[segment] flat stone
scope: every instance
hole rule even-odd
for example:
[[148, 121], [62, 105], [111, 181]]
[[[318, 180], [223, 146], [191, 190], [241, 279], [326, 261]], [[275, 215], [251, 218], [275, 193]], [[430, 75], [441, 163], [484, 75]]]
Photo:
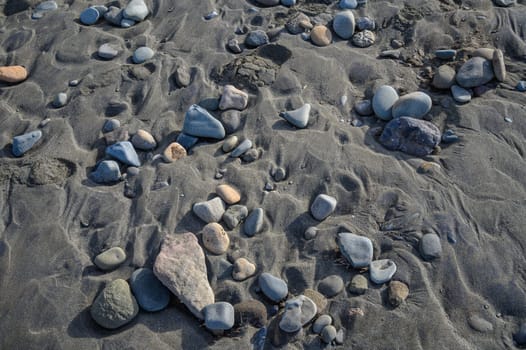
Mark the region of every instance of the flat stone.
[[130, 285], [134, 295], [140, 307], [146, 311], [150, 312], [154, 312], [162, 310], [166, 308], [170, 301], [170, 292], [159, 280], [154, 274], [152, 270], [147, 268], [140, 268], [133, 272], [130, 279]]
[[494, 76], [493, 66], [491, 61], [481, 57], [473, 57], [461, 66], [459, 70], [456, 75], [456, 81], [461, 87], [468, 88], [479, 86], [484, 84], [492, 80]]
[[493, 331], [493, 327], [492, 323], [477, 315], [471, 315], [468, 319], [468, 323], [471, 328], [481, 333], [486, 333], [491, 332]]
[[123, 13], [123, 17], [135, 21], [139, 22], [144, 20], [148, 15], [149, 11], [144, 1], [142, 0], [131, 0], [125, 8]]
[[121, 265], [126, 259], [126, 254], [122, 248], [118, 247], [113, 247], [103, 252], [96, 256], [94, 260], [94, 264], [100, 269], [105, 271], [114, 269]]
[[356, 21], [356, 25], [358, 29], [358, 30], [362, 31], [364, 30], [368, 30], [372, 31], [376, 29], [376, 22], [372, 19], [368, 17], [359, 17]]
[[432, 106], [432, 101], [429, 95], [423, 92], [413, 92], [400, 97], [394, 104], [392, 108], [392, 114], [393, 118], [403, 117], [410, 117], [420, 119], [427, 114], [430, 110]]
[[121, 178], [121, 174], [119, 166], [117, 162], [110, 160], [106, 160], [99, 163], [95, 171], [90, 174], [90, 178], [95, 182], [100, 183], [111, 183], [119, 181]]
[[301, 107], [295, 110], [283, 112], [282, 111], [279, 115], [293, 125], [299, 128], [305, 128], [308, 124], [310, 115], [311, 105], [307, 103]]
[[230, 157], [235, 158], [239, 157], [246, 153], [246, 152], [252, 148], [252, 141], [248, 139], [245, 139], [231, 152]]
[[230, 243], [230, 239], [227, 233], [220, 224], [213, 222], [206, 225], [205, 226], [202, 231], [202, 235], [203, 243], [206, 249], [210, 252], [217, 255], [224, 254], [228, 250]]
[[442, 252], [442, 248], [440, 238], [437, 234], [433, 233], [430, 233], [423, 235], [420, 241], [419, 249], [422, 256], [424, 260], [432, 260], [440, 257]]
[[391, 305], [395, 307], [397, 307], [403, 302], [406, 300], [409, 294], [409, 288], [405, 283], [398, 281], [391, 281], [389, 284], [388, 294], [388, 298]]
[[399, 97], [395, 89], [387, 85], [383, 85], [377, 89], [373, 97], [372, 102], [372, 106], [373, 110], [377, 117], [383, 120], [387, 121], [392, 119], [392, 108], [395, 103], [399, 98]]
[[456, 55], [456, 50], [452, 49], [443, 49], [439, 50], [436, 50], [435, 52], [435, 56], [440, 59], [444, 60], [453, 59]]
[[337, 331], [335, 327], [331, 325], [327, 325], [329, 326], [324, 327], [320, 335], [322, 339], [326, 344], [330, 344], [335, 339], [337, 335]]
[[148, 132], [142, 129], [140, 129], [132, 136], [131, 141], [134, 147], [141, 150], [146, 150], [146, 151], [155, 149], [157, 146], [157, 144], [153, 136]]
[[101, 326], [108, 329], [116, 329], [132, 321], [138, 313], [139, 309], [135, 298], [131, 292], [130, 287], [126, 281], [122, 279], [116, 279], [107, 285], [95, 299], [90, 309], [90, 313], [95, 322]]
[[186, 112], [182, 131], [187, 134], [192, 136], [199, 137], [219, 139], [223, 139], [225, 136], [225, 131], [223, 125], [206, 110], [199, 106], [194, 104]]
[[232, 274], [233, 279], [237, 281], [242, 281], [254, 275], [256, 271], [256, 266], [252, 263], [246, 259], [241, 257], [241, 258], [236, 259], [234, 263]]
[[168, 234], [164, 239], [159, 254], [156, 259], [153, 270], [157, 278], [199, 319], [204, 319], [202, 309], [206, 306], [214, 303], [214, 293], [208, 281], [205, 257], [196, 237], [193, 233], [184, 233], [182, 234]]
[[310, 210], [311, 214], [316, 220], [321, 221], [325, 219], [334, 212], [335, 208], [336, 210], [337, 200], [333, 197], [329, 196], [325, 194], [319, 194], [311, 205]]
[[318, 291], [328, 298], [332, 298], [340, 293], [344, 290], [344, 284], [343, 280], [340, 276], [336, 275], [331, 275], [321, 280], [318, 285]]
[[224, 143], [223, 141], [222, 148], [223, 152], [227, 153], [231, 151], [237, 147], [238, 143], [238, 137], [234, 135], [232, 135], [225, 139]]
[[257, 3], [261, 5], [268, 6], [274, 6], [279, 4], [280, 2], [280, 0], [256, 0]]
[[241, 195], [240, 195], [239, 191], [230, 185], [226, 184], [221, 184], [216, 187], [216, 193], [222, 198], [224, 202], [230, 205], [238, 203], [241, 199]]
[[335, 16], [332, 24], [334, 32], [342, 39], [349, 39], [353, 36], [354, 32], [355, 24], [356, 26], [354, 15], [350, 10], [346, 10], [338, 13]]
[[230, 303], [226, 302], [216, 302], [218, 303], [211, 304], [204, 307], [203, 312], [205, 319], [205, 326], [210, 330], [227, 330], [233, 327], [235, 319], [235, 315], [234, 308]]
[[42, 132], [40, 130], [36, 130], [25, 134], [14, 137], [12, 141], [12, 152], [15, 157], [20, 157], [30, 150], [30, 149], [34, 147], [36, 143], [40, 140], [42, 136]]
[[341, 252], [344, 256], [351, 264], [355, 268], [362, 268], [367, 266], [371, 263], [373, 256], [373, 246], [371, 241], [369, 238], [346, 232], [338, 233], [338, 239], [339, 247]]
[[150, 59], [155, 55], [154, 51], [150, 48], [145, 46], [137, 48], [134, 52], [132, 59], [134, 63], [139, 64], [143, 63]]
[[119, 53], [120, 52], [111, 45], [112, 44], [106, 43], [101, 45], [98, 49], [97, 53], [99, 57], [105, 59], [110, 60], [116, 57]]
[[327, 299], [320, 293], [317, 291], [309, 288], [304, 290], [303, 295], [304, 295], [313, 301], [316, 305], [318, 313], [322, 312], [326, 307], [328, 303]]
[[493, 58], [494, 53], [494, 49], [488, 48], [479, 48], [475, 50], [471, 53], [472, 58], [473, 57], [481, 57], [487, 60], [491, 61]]
[[251, 237], [258, 233], [262, 232], [264, 221], [264, 210], [261, 208], [256, 208], [250, 212], [250, 215], [246, 219], [244, 225], [244, 231], [245, 235]]
[[395, 273], [397, 269], [396, 265], [392, 260], [388, 259], [383, 259], [377, 260], [371, 262], [369, 271], [370, 273], [370, 278], [373, 283], [378, 284], [382, 284], [388, 282], [392, 278]]
[[232, 85], [225, 85], [221, 97], [219, 104], [219, 110], [227, 110], [231, 109], [242, 110], [246, 108], [248, 103], [248, 94], [243, 91], [236, 88]]
[[366, 277], [362, 275], [358, 274], [359, 275], [356, 275], [352, 278], [348, 288], [350, 292], [354, 294], [361, 295], [365, 293], [368, 289], [368, 281]]
[[303, 295], [301, 295], [294, 299], [287, 300], [285, 307], [285, 311], [279, 323], [279, 328], [283, 331], [289, 333], [293, 333], [299, 331], [302, 327], [304, 325], [309, 322], [313, 319], [317, 312], [317, 308], [315, 303], [307, 297]]
[[401, 117], [392, 120], [385, 126], [379, 140], [382, 145], [391, 150], [398, 150], [411, 155], [418, 156], [424, 156], [433, 152], [435, 148], [439, 143], [441, 138], [440, 130], [433, 123], [418, 119], [406, 117]]
[[442, 134], [441, 141], [443, 143], [449, 144], [452, 143], [459, 141], [459, 136], [455, 134], [453, 130], [448, 129]]
[[235, 323], [240, 326], [247, 325], [251, 325], [258, 328], [264, 327], [267, 321], [267, 312], [266, 308], [264, 304], [257, 300], [246, 300], [241, 302], [234, 305], [235, 317]]
[[262, 30], [254, 30], [249, 33], [245, 39], [245, 44], [249, 47], [255, 48], [269, 43], [269, 38], [266, 32]]
[[340, 0], [339, 5], [340, 8], [343, 9], [354, 9], [358, 7], [358, 4], [356, 0]]
[[352, 37], [352, 41], [353, 45], [354, 45], [361, 48], [366, 48], [374, 44], [376, 39], [376, 37], [375, 33], [370, 30], [364, 30], [354, 34]]
[[286, 29], [292, 34], [294, 35], [302, 33], [305, 31], [305, 26], [304, 28], [305, 23], [309, 23], [310, 25], [310, 21], [309, 17], [302, 12], [297, 12], [291, 16], [287, 21], [285, 25]]
[[316, 45], [321, 47], [330, 45], [332, 41], [332, 34], [330, 30], [326, 26], [322, 25], [316, 25], [312, 30], [310, 34], [310, 38], [312, 42]]
[[516, 0], [494, 0], [494, 3], [498, 6], [503, 7], [507, 7], [512, 6], [516, 4]]
[[470, 101], [471, 101], [471, 93], [467, 90], [457, 85], [452, 85], [451, 88], [451, 92], [453, 97], [456, 102], [461, 103], [466, 103]]
[[233, 205], [228, 208], [223, 215], [222, 219], [226, 225], [231, 230], [238, 226], [240, 222], [244, 220], [248, 215], [248, 210], [246, 206], [240, 205]]
[[313, 332], [317, 334], [320, 334], [323, 329], [327, 326], [331, 324], [332, 324], [332, 317], [329, 315], [322, 315], [317, 318], [312, 327]]
[[268, 273], [262, 273], [259, 277], [258, 281], [261, 289], [264, 295], [269, 299], [275, 302], [279, 302], [287, 296], [288, 292], [288, 288], [287, 284], [283, 280]]
[[121, 141], [107, 147], [106, 150], [106, 154], [120, 161], [125, 164], [138, 167], [141, 165], [137, 154], [131, 142], [127, 141]]
[[83, 24], [88, 25], [92, 25], [96, 23], [99, 19], [100, 18], [100, 14], [98, 10], [93, 7], [89, 7], [87, 8], [81, 12], [80, 17], [80, 22]]
[[62, 92], [60, 93], [58, 93], [52, 103], [53, 107], [58, 108], [60, 108], [66, 105], [68, 96], [67, 95], [66, 93]]
[[384, 58], [386, 58], [399, 59], [401, 54], [400, 50], [385, 50], [380, 53], [379, 57]]
[[104, 134], [104, 138], [107, 145], [112, 145], [118, 142], [127, 141], [129, 138], [129, 134], [127, 129], [123, 127], [118, 127], [113, 130]]
[[18, 83], [23, 81], [27, 79], [28, 73], [26, 69], [22, 66], [2, 66], [4, 67], [0, 67], [0, 81], [10, 83]]
[[225, 204], [220, 197], [216, 197], [207, 201], [194, 204], [192, 209], [194, 214], [202, 220], [207, 223], [218, 222], [220, 221], [225, 211]]
[[123, 14], [124, 10], [119, 8], [115, 6], [110, 6], [107, 11], [104, 15], [104, 19], [111, 24], [116, 26], [120, 26], [123, 18]]
[[451, 86], [455, 84], [455, 77], [456, 73], [454, 69], [447, 65], [441, 65], [437, 70], [433, 78], [432, 82], [432, 86], [438, 89], [447, 89], [451, 88]]
[[492, 59], [493, 70], [496, 78], [498, 81], [503, 82], [506, 78], [506, 70], [503, 53], [500, 49], [495, 49], [494, 52]]
[[355, 103], [354, 108], [355, 111], [360, 115], [367, 116], [372, 115], [374, 111], [373, 112], [372, 104], [371, 100], [363, 100]]

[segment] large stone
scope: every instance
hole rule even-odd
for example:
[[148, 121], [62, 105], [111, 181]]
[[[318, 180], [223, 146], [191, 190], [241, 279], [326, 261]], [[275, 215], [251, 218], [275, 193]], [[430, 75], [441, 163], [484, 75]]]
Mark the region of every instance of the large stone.
[[334, 197], [329, 196], [325, 194], [319, 194], [311, 205], [310, 210], [312, 215], [316, 220], [321, 221], [325, 219], [334, 212], [336, 207], [337, 201]]
[[207, 272], [204, 252], [200, 246], [196, 237], [193, 233], [184, 233], [167, 235], [164, 239], [159, 254], [156, 258], [153, 271], [156, 276], [171, 292], [175, 294], [184, 305], [199, 319], [204, 319], [202, 309], [206, 306], [214, 303], [214, 293], [210, 286], [207, 277]]
[[455, 77], [456, 73], [454, 69], [447, 65], [441, 65], [437, 70], [433, 78], [432, 86], [438, 89], [449, 89], [455, 82]]
[[108, 329], [116, 329], [128, 323], [138, 314], [139, 308], [127, 282], [122, 279], [116, 279], [107, 285], [94, 301], [90, 309], [90, 313], [93, 319], [101, 326]]
[[338, 241], [341, 252], [344, 256], [351, 264], [355, 268], [360, 268], [368, 266], [371, 262], [373, 257], [373, 246], [371, 241], [369, 238], [346, 232], [338, 234], [339, 239]]
[[283, 280], [268, 273], [262, 273], [259, 277], [258, 281], [260, 286], [261, 290], [266, 297], [275, 302], [279, 302], [287, 296], [288, 292], [288, 288], [287, 284]]
[[307, 103], [301, 107], [295, 110], [289, 111], [284, 112], [280, 113], [280, 117], [284, 118], [290, 123], [295, 126], [299, 128], [304, 128], [308, 125], [309, 120], [311, 105]]
[[387, 85], [383, 85], [377, 89], [373, 97], [372, 102], [372, 106], [373, 110], [377, 117], [383, 120], [392, 120], [392, 108], [395, 103], [399, 98], [399, 97], [395, 89]]
[[346, 10], [336, 14], [333, 20], [333, 29], [336, 34], [343, 39], [349, 39], [353, 36], [354, 32], [355, 24], [355, 19], [353, 14], [350, 10]]
[[106, 154], [120, 161], [125, 164], [137, 167], [141, 165], [137, 154], [131, 142], [127, 141], [122, 141], [114, 144], [106, 148]]
[[223, 139], [225, 136], [225, 131], [223, 125], [206, 110], [199, 106], [194, 104], [186, 111], [182, 132], [192, 136], [199, 137], [219, 139]]
[[151, 312], [159, 311], [167, 307], [170, 301], [170, 292], [159, 280], [154, 274], [152, 270], [147, 268], [141, 268], [134, 271], [130, 279], [130, 285], [140, 307], [146, 311]]
[[419, 156], [424, 156], [433, 152], [435, 148], [439, 143], [441, 138], [440, 130], [433, 124], [427, 121], [408, 117], [401, 117], [392, 120], [385, 126], [379, 140], [382, 145], [391, 150], [398, 150], [410, 155]]
[[476, 87], [484, 84], [492, 80], [494, 76], [493, 66], [491, 61], [481, 57], [473, 57], [461, 66], [459, 70], [456, 75], [457, 82], [461, 87], [468, 88]]
[[425, 93], [417, 91], [405, 95], [399, 98], [394, 104], [392, 108], [392, 114], [393, 118], [396, 118], [404, 116], [407, 117], [411, 117], [419, 119], [426, 115], [430, 110], [432, 106], [432, 101], [429, 95]]
[[40, 140], [42, 136], [42, 132], [40, 130], [36, 130], [25, 134], [14, 137], [12, 143], [12, 152], [14, 156], [19, 157], [23, 155], [33, 147]]
[[218, 302], [213, 304], [207, 305], [203, 310], [204, 315], [205, 319], [205, 325], [208, 329], [213, 331], [222, 330], [227, 330], [233, 327], [235, 319], [235, 315], [234, 308], [230, 303], [226, 302]]
[[227, 110], [231, 109], [242, 110], [246, 108], [248, 103], [248, 94], [236, 88], [232, 85], [226, 85], [223, 90], [219, 104], [219, 110]]
[[193, 205], [192, 209], [195, 215], [199, 217], [202, 220], [208, 223], [216, 222], [220, 221], [225, 211], [225, 204], [220, 197], [216, 197], [212, 199], [204, 202], [199, 202]]

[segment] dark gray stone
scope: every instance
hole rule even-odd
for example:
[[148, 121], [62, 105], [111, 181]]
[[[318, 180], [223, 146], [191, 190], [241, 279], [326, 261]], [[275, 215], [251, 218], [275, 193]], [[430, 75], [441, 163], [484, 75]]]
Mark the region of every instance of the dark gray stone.
[[141, 268], [134, 271], [130, 279], [130, 284], [133, 292], [140, 307], [146, 311], [153, 312], [160, 311], [168, 306], [170, 299], [170, 292], [159, 280], [154, 274], [152, 270], [147, 268]]
[[379, 140], [382, 145], [391, 150], [396, 150], [401, 151], [410, 155], [419, 156], [424, 156], [430, 154], [440, 142], [441, 136], [440, 130], [433, 124], [426, 121], [408, 117], [401, 117], [392, 120], [385, 126]]
[[216, 197], [207, 201], [194, 204], [192, 209], [195, 215], [199, 217], [202, 220], [208, 223], [215, 222], [219, 222], [221, 219], [225, 211], [225, 204], [220, 197]]
[[258, 280], [261, 290], [266, 297], [275, 302], [279, 302], [286, 297], [288, 293], [288, 289], [287, 284], [283, 280], [268, 273], [262, 273]]
[[137, 167], [141, 165], [137, 154], [131, 142], [127, 141], [122, 141], [114, 144], [106, 148], [106, 154], [120, 161], [125, 164]]
[[247, 36], [245, 40], [245, 43], [247, 46], [255, 48], [269, 43], [269, 38], [265, 31], [261, 30], [255, 30], [250, 32]]
[[108, 119], [104, 124], [102, 131], [104, 133], [106, 133], [111, 132], [120, 127], [120, 121], [116, 119]]
[[238, 130], [241, 124], [241, 114], [239, 111], [235, 110], [227, 110], [229, 111], [222, 112], [220, 118], [221, 121], [224, 127], [227, 134], [229, 134], [233, 133]]

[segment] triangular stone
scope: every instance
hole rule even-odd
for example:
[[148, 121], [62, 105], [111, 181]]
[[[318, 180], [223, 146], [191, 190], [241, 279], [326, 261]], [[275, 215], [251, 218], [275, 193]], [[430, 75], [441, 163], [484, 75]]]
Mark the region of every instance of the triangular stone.
[[106, 148], [106, 154], [128, 165], [139, 167], [141, 165], [137, 154], [131, 142], [127, 141], [121, 141], [123, 142], [118, 142]]
[[302, 106], [301, 108], [294, 110], [280, 113], [280, 117], [284, 118], [290, 123], [299, 128], [304, 128], [308, 125], [309, 120], [311, 105], [307, 103]]
[[206, 109], [194, 104], [188, 109], [186, 113], [182, 132], [197, 137], [220, 139], [225, 138], [225, 131], [223, 126], [220, 121], [213, 117]]

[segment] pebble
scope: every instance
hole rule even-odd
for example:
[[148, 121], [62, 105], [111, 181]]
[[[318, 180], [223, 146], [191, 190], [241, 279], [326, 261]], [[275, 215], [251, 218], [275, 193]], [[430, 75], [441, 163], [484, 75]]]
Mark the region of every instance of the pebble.
[[340, 8], [343, 9], [353, 9], [357, 8], [358, 4], [356, 0], [340, 0], [339, 5]]
[[359, 115], [368, 116], [372, 114], [373, 114], [373, 110], [371, 100], [363, 100], [355, 103], [354, 108], [354, 109]]
[[123, 18], [120, 23], [120, 26], [123, 28], [129, 28], [135, 25], [136, 22], [133, 20], [127, 18]]
[[356, 21], [356, 25], [359, 30], [361, 31], [365, 30], [369, 30], [371, 31], [376, 29], [376, 22], [372, 19], [368, 17], [359, 17]]
[[139, 22], [144, 20], [148, 16], [149, 12], [144, 0], [131, 0], [125, 8], [123, 12], [123, 17], [131, 20]]
[[127, 141], [122, 141], [111, 145], [106, 148], [106, 155], [110, 156], [128, 165], [139, 167], [141, 165], [137, 154], [131, 142]]
[[399, 98], [399, 97], [395, 89], [388, 85], [384, 85], [379, 87], [374, 94], [372, 101], [372, 106], [373, 110], [377, 117], [383, 120], [387, 121], [392, 119], [392, 108], [395, 103]]
[[119, 181], [121, 178], [121, 174], [118, 163], [114, 161], [110, 160], [106, 160], [99, 163], [95, 171], [90, 174], [90, 178], [95, 182], [104, 184], [105, 183], [111, 183]]
[[344, 343], [344, 333], [343, 329], [339, 329], [336, 335], [335, 340], [336, 344], [340, 344], [340, 345]]
[[15, 157], [20, 157], [30, 150], [30, 149], [34, 147], [36, 143], [40, 140], [42, 136], [42, 132], [40, 130], [36, 130], [25, 134], [14, 137], [12, 141], [12, 152]]
[[443, 49], [439, 50], [436, 50], [435, 52], [435, 56], [440, 59], [444, 60], [453, 59], [456, 55], [456, 50], [450, 49]]
[[176, 140], [176, 142], [182, 146], [187, 151], [191, 149], [199, 140], [198, 138], [181, 132], [178, 136]]
[[457, 85], [452, 85], [451, 88], [451, 92], [453, 97], [456, 102], [461, 103], [466, 103], [470, 101], [471, 101], [471, 93], [467, 90]]
[[328, 303], [327, 299], [320, 293], [318, 291], [311, 289], [305, 289], [303, 293], [303, 295], [304, 295], [313, 301], [316, 305], [318, 313], [322, 312], [326, 307]]
[[441, 140], [443, 144], [444, 143], [448, 144], [453, 143], [459, 141], [459, 137], [451, 130], [449, 129], [442, 134]]
[[324, 327], [320, 335], [324, 343], [330, 344], [335, 339], [337, 335], [337, 331], [335, 327], [331, 325], [326, 325], [328, 326]]
[[205, 326], [210, 330], [227, 330], [233, 327], [235, 319], [235, 315], [234, 308], [230, 303], [226, 302], [216, 302], [218, 303], [211, 304], [204, 307], [203, 312], [205, 320]]
[[493, 69], [495, 76], [498, 81], [503, 82], [506, 78], [506, 70], [503, 53], [500, 49], [495, 49], [493, 54], [492, 61]]
[[309, 17], [302, 12], [297, 12], [288, 19], [285, 25], [286, 29], [292, 34], [295, 35], [303, 33], [305, 30], [305, 24], [310, 24], [310, 20]]
[[182, 131], [187, 134], [197, 137], [220, 139], [225, 138], [225, 130], [222, 124], [205, 109], [199, 106], [194, 104], [186, 112]]
[[322, 47], [330, 45], [332, 41], [332, 36], [331, 32], [326, 26], [322, 25], [316, 25], [312, 30], [310, 33], [310, 38], [313, 43], [318, 46]]
[[241, 302], [234, 305], [235, 319], [235, 323], [241, 326], [247, 325], [248, 324], [258, 328], [264, 327], [267, 321], [267, 310], [264, 304], [257, 300], [246, 300]]
[[214, 10], [210, 12], [204, 16], [205, 21], [206, 20], [210, 20], [218, 16], [220, 14], [215, 10]]
[[222, 110], [234, 109], [238, 110], [242, 110], [246, 108], [248, 103], [248, 94], [238, 89], [232, 85], [225, 85], [219, 104], [219, 109]]
[[185, 233], [169, 234], [165, 236], [159, 253], [156, 258], [153, 270], [156, 277], [191, 311], [193, 315], [202, 320], [204, 317], [202, 311], [205, 306], [213, 304], [215, 300], [214, 293], [208, 281], [206, 264], [204, 252], [198, 242], [196, 235], [190, 232]]
[[519, 81], [516, 86], [516, 89], [521, 92], [526, 92], [526, 81]]
[[241, 258], [236, 259], [234, 263], [232, 274], [233, 279], [237, 281], [242, 281], [254, 275], [256, 271], [256, 266], [252, 263], [246, 259], [241, 257]]
[[111, 24], [115, 25], [116, 26], [121, 26], [122, 19], [123, 19], [122, 15], [124, 10], [114, 6], [110, 6], [107, 11], [104, 15], [105, 20]]
[[230, 243], [230, 239], [227, 233], [220, 224], [213, 222], [208, 224], [203, 228], [202, 233], [203, 244], [208, 251], [214, 254], [219, 255], [224, 254], [228, 250]]
[[383, 259], [379, 260], [372, 261], [369, 267], [370, 277], [371, 281], [376, 284], [382, 284], [388, 282], [392, 278], [395, 273], [397, 269], [396, 265], [392, 260], [388, 259]]
[[456, 75], [456, 81], [461, 87], [468, 88], [479, 86], [484, 84], [492, 80], [494, 76], [492, 62], [484, 58], [480, 57], [473, 57], [461, 66], [459, 70]]
[[321, 221], [325, 219], [334, 212], [336, 208], [337, 202], [336, 198], [330, 196], [325, 194], [319, 194], [314, 201], [310, 207], [310, 211], [312, 215], [316, 220]]
[[129, 138], [128, 130], [127, 129], [122, 127], [118, 127], [110, 132], [104, 134], [104, 137], [107, 145], [112, 145], [118, 142], [125, 141], [127, 141]]
[[256, 2], [262, 5], [267, 6], [274, 6], [279, 4], [280, 2], [280, 0], [256, 0]]
[[516, 333], [513, 334], [513, 338], [517, 344], [518, 345], [523, 346], [521, 345], [526, 345], [526, 322], [522, 322], [519, 329]]
[[262, 30], [254, 30], [249, 33], [245, 39], [245, 44], [250, 47], [255, 48], [269, 43], [269, 38], [266, 32]]
[[504, 120], [509, 123], [512, 123], [513, 121], [511, 118], [507, 117], [505, 117]]
[[304, 295], [301, 295], [296, 298], [287, 300], [285, 306], [285, 311], [279, 324], [281, 330], [288, 333], [293, 333], [298, 331], [315, 317], [317, 313], [317, 306], [312, 300]]
[[391, 47], [395, 49], [398, 49], [404, 46], [404, 42], [396, 39], [392, 39], [391, 42]]
[[372, 31], [368, 30], [363, 30], [363, 31], [355, 33], [352, 38], [352, 44], [356, 46], [361, 48], [365, 48], [370, 46], [374, 44], [376, 39], [376, 35]]
[[69, 81], [69, 86], [74, 87], [78, 86], [80, 84], [80, 80], [76, 79]]
[[401, 53], [400, 50], [385, 50], [380, 53], [379, 57], [384, 58], [391, 58], [396, 59], [400, 58]]
[[490, 61], [493, 59], [494, 49], [488, 48], [479, 48], [475, 50], [470, 54], [474, 57], [481, 57], [485, 59]]
[[264, 221], [264, 210], [261, 208], [256, 208], [250, 212], [250, 215], [246, 219], [244, 225], [244, 231], [245, 235], [251, 237], [258, 233], [262, 232]]
[[316, 227], [312, 226], [308, 228], [307, 228], [304, 233], [304, 239], [309, 240], [313, 239], [316, 237], [318, 230]]
[[96, 23], [99, 19], [100, 18], [100, 14], [98, 10], [93, 7], [89, 7], [87, 8], [81, 12], [80, 17], [80, 22], [83, 24], [88, 25], [92, 25]]
[[225, 140], [222, 145], [222, 148], [223, 152], [227, 153], [231, 151], [238, 146], [238, 137], [234, 135], [232, 135], [225, 139]]
[[241, 48], [238, 40], [236, 39], [230, 39], [227, 43], [227, 47], [234, 53], [238, 54], [244, 51]]
[[131, 292], [130, 287], [126, 281], [122, 279], [116, 279], [107, 285], [95, 299], [90, 309], [90, 313], [95, 322], [101, 326], [108, 329], [116, 329], [130, 322], [138, 314], [139, 308], [135, 298]]
[[4, 67], [0, 67], [0, 81], [10, 83], [18, 83], [23, 81], [27, 79], [28, 73], [26, 69], [22, 66], [2, 66]]
[[288, 292], [288, 288], [287, 284], [283, 280], [268, 273], [263, 273], [258, 277], [259, 286], [264, 295], [269, 299], [275, 302], [279, 302], [287, 296]]
[[398, 281], [391, 281], [389, 285], [388, 293], [388, 297], [389, 301], [392, 306], [397, 307], [403, 302], [406, 300], [409, 294], [409, 288], [405, 283]]
[[516, 0], [494, 0], [495, 4], [498, 6], [504, 7], [508, 7], [516, 4]]
[[238, 190], [227, 184], [221, 184], [216, 187], [216, 193], [222, 198], [224, 202], [230, 205], [238, 203], [241, 199], [241, 196]]
[[257, 331], [254, 335], [252, 342], [253, 342], [253, 346], [252, 350], [264, 350], [267, 336], [267, 327], [263, 327]]
[[140, 307], [146, 311], [150, 312], [154, 312], [162, 310], [166, 308], [170, 301], [170, 291], [160, 282], [151, 269], [145, 268], [140, 268], [133, 272], [130, 279], [130, 285], [134, 295]]
[[337, 13], [334, 17], [332, 25], [334, 31], [341, 39], [350, 39], [354, 33], [354, 29], [356, 25], [355, 19], [353, 14], [351, 10], [348, 10]]
[[102, 17], [108, 10], [108, 8], [106, 6], [102, 5], [92, 5], [94, 6], [90, 6], [96, 9]]
[[368, 281], [366, 277], [362, 275], [358, 274], [353, 277], [349, 285], [349, 290], [350, 292], [355, 294], [360, 295], [364, 294], [368, 289]]
[[295, 5], [296, 4], [296, 0], [281, 0], [281, 3], [282, 5], [290, 7]]
[[441, 138], [440, 130], [433, 124], [427, 121], [408, 117], [401, 117], [392, 120], [385, 126], [379, 140], [383, 146], [391, 150], [398, 150], [411, 155], [418, 156], [423, 156], [431, 154], [439, 143]]
[[239, 157], [246, 153], [246, 152], [252, 148], [252, 141], [248, 139], [246, 139], [240, 143], [232, 152], [230, 155], [230, 157], [235, 158]]
[[311, 105], [307, 103], [301, 107], [295, 110], [290, 111], [282, 112], [278, 115], [290, 123], [298, 128], [305, 128], [309, 121]]
[[57, 3], [54, 1], [44, 1], [42, 2], [36, 6], [35, 10], [38, 11], [52, 11], [57, 9], [58, 7]]
[[455, 77], [456, 73], [454, 69], [447, 65], [441, 65], [437, 70], [433, 78], [431, 85], [438, 89], [447, 89], [451, 88], [451, 86], [455, 84]]
[[400, 97], [394, 104], [392, 107], [392, 114], [393, 118], [403, 117], [410, 117], [420, 119], [426, 115], [430, 110], [432, 106], [432, 101], [429, 95], [423, 92], [416, 91], [418, 92], [413, 92]]
[[332, 275], [327, 277], [326, 277], [319, 282], [318, 287], [318, 291], [326, 297], [331, 298], [342, 292], [344, 289], [344, 284], [343, 280], [340, 276], [336, 275]]
[[371, 263], [373, 256], [373, 246], [371, 241], [369, 238], [351, 233], [343, 232], [338, 234], [338, 238], [339, 247], [341, 252], [344, 256], [351, 264], [355, 268], [360, 268], [367, 267]]
[[481, 317], [477, 315], [471, 315], [468, 319], [468, 323], [471, 328], [481, 333], [485, 333], [492, 332], [493, 330], [493, 325], [488, 321]]
[[218, 98], [210, 97], [209, 98], [205, 98], [198, 102], [198, 105], [208, 111], [214, 111], [218, 109], [219, 107], [219, 100]]
[[224, 213], [222, 218], [227, 227], [231, 230], [238, 226], [240, 222], [244, 220], [248, 215], [248, 210], [246, 206], [240, 205], [233, 205], [228, 208]]
[[118, 55], [119, 51], [107, 43], [101, 45], [98, 49], [97, 53], [99, 57], [105, 59], [110, 60], [114, 58]]
[[103, 252], [96, 256], [94, 260], [94, 264], [100, 269], [105, 271], [112, 270], [116, 268], [123, 263], [126, 259], [126, 254], [122, 248], [118, 247], [113, 247]]
[[174, 74], [175, 81], [178, 86], [182, 88], [187, 87], [191, 82], [191, 75], [189, 69], [186, 65], [180, 65], [176, 70]]
[[148, 132], [142, 129], [139, 129], [133, 136], [131, 140], [132, 143], [135, 148], [142, 150], [152, 150], [156, 148], [157, 144], [153, 136]]
[[286, 170], [282, 167], [278, 167], [273, 171], [272, 175], [273, 179], [277, 182], [278, 182], [282, 181], [286, 179], [287, 174]]
[[162, 159], [167, 163], [171, 163], [176, 161], [187, 156], [187, 154], [186, 150], [182, 145], [177, 142], [174, 142], [169, 145], [165, 149], [162, 154]]
[[220, 197], [216, 197], [212, 199], [204, 202], [199, 202], [194, 204], [192, 209], [194, 214], [199, 217], [203, 221], [207, 223], [219, 222], [225, 212], [225, 204]]
[[224, 127], [227, 134], [230, 134], [238, 130], [241, 124], [241, 115], [239, 111], [237, 110], [228, 110], [221, 113], [220, 119]]
[[329, 315], [322, 315], [317, 318], [312, 327], [313, 332], [317, 334], [320, 334], [323, 329], [327, 326], [331, 324], [332, 324], [332, 317]]
[[421, 238], [419, 248], [420, 248], [420, 252], [424, 260], [432, 260], [440, 257], [442, 252], [442, 248], [440, 238], [437, 234], [433, 233], [427, 233]]
[[143, 63], [148, 60], [152, 58], [154, 55], [154, 51], [150, 48], [145, 46], [137, 48], [134, 52], [132, 59], [134, 63], [139, 64]]

